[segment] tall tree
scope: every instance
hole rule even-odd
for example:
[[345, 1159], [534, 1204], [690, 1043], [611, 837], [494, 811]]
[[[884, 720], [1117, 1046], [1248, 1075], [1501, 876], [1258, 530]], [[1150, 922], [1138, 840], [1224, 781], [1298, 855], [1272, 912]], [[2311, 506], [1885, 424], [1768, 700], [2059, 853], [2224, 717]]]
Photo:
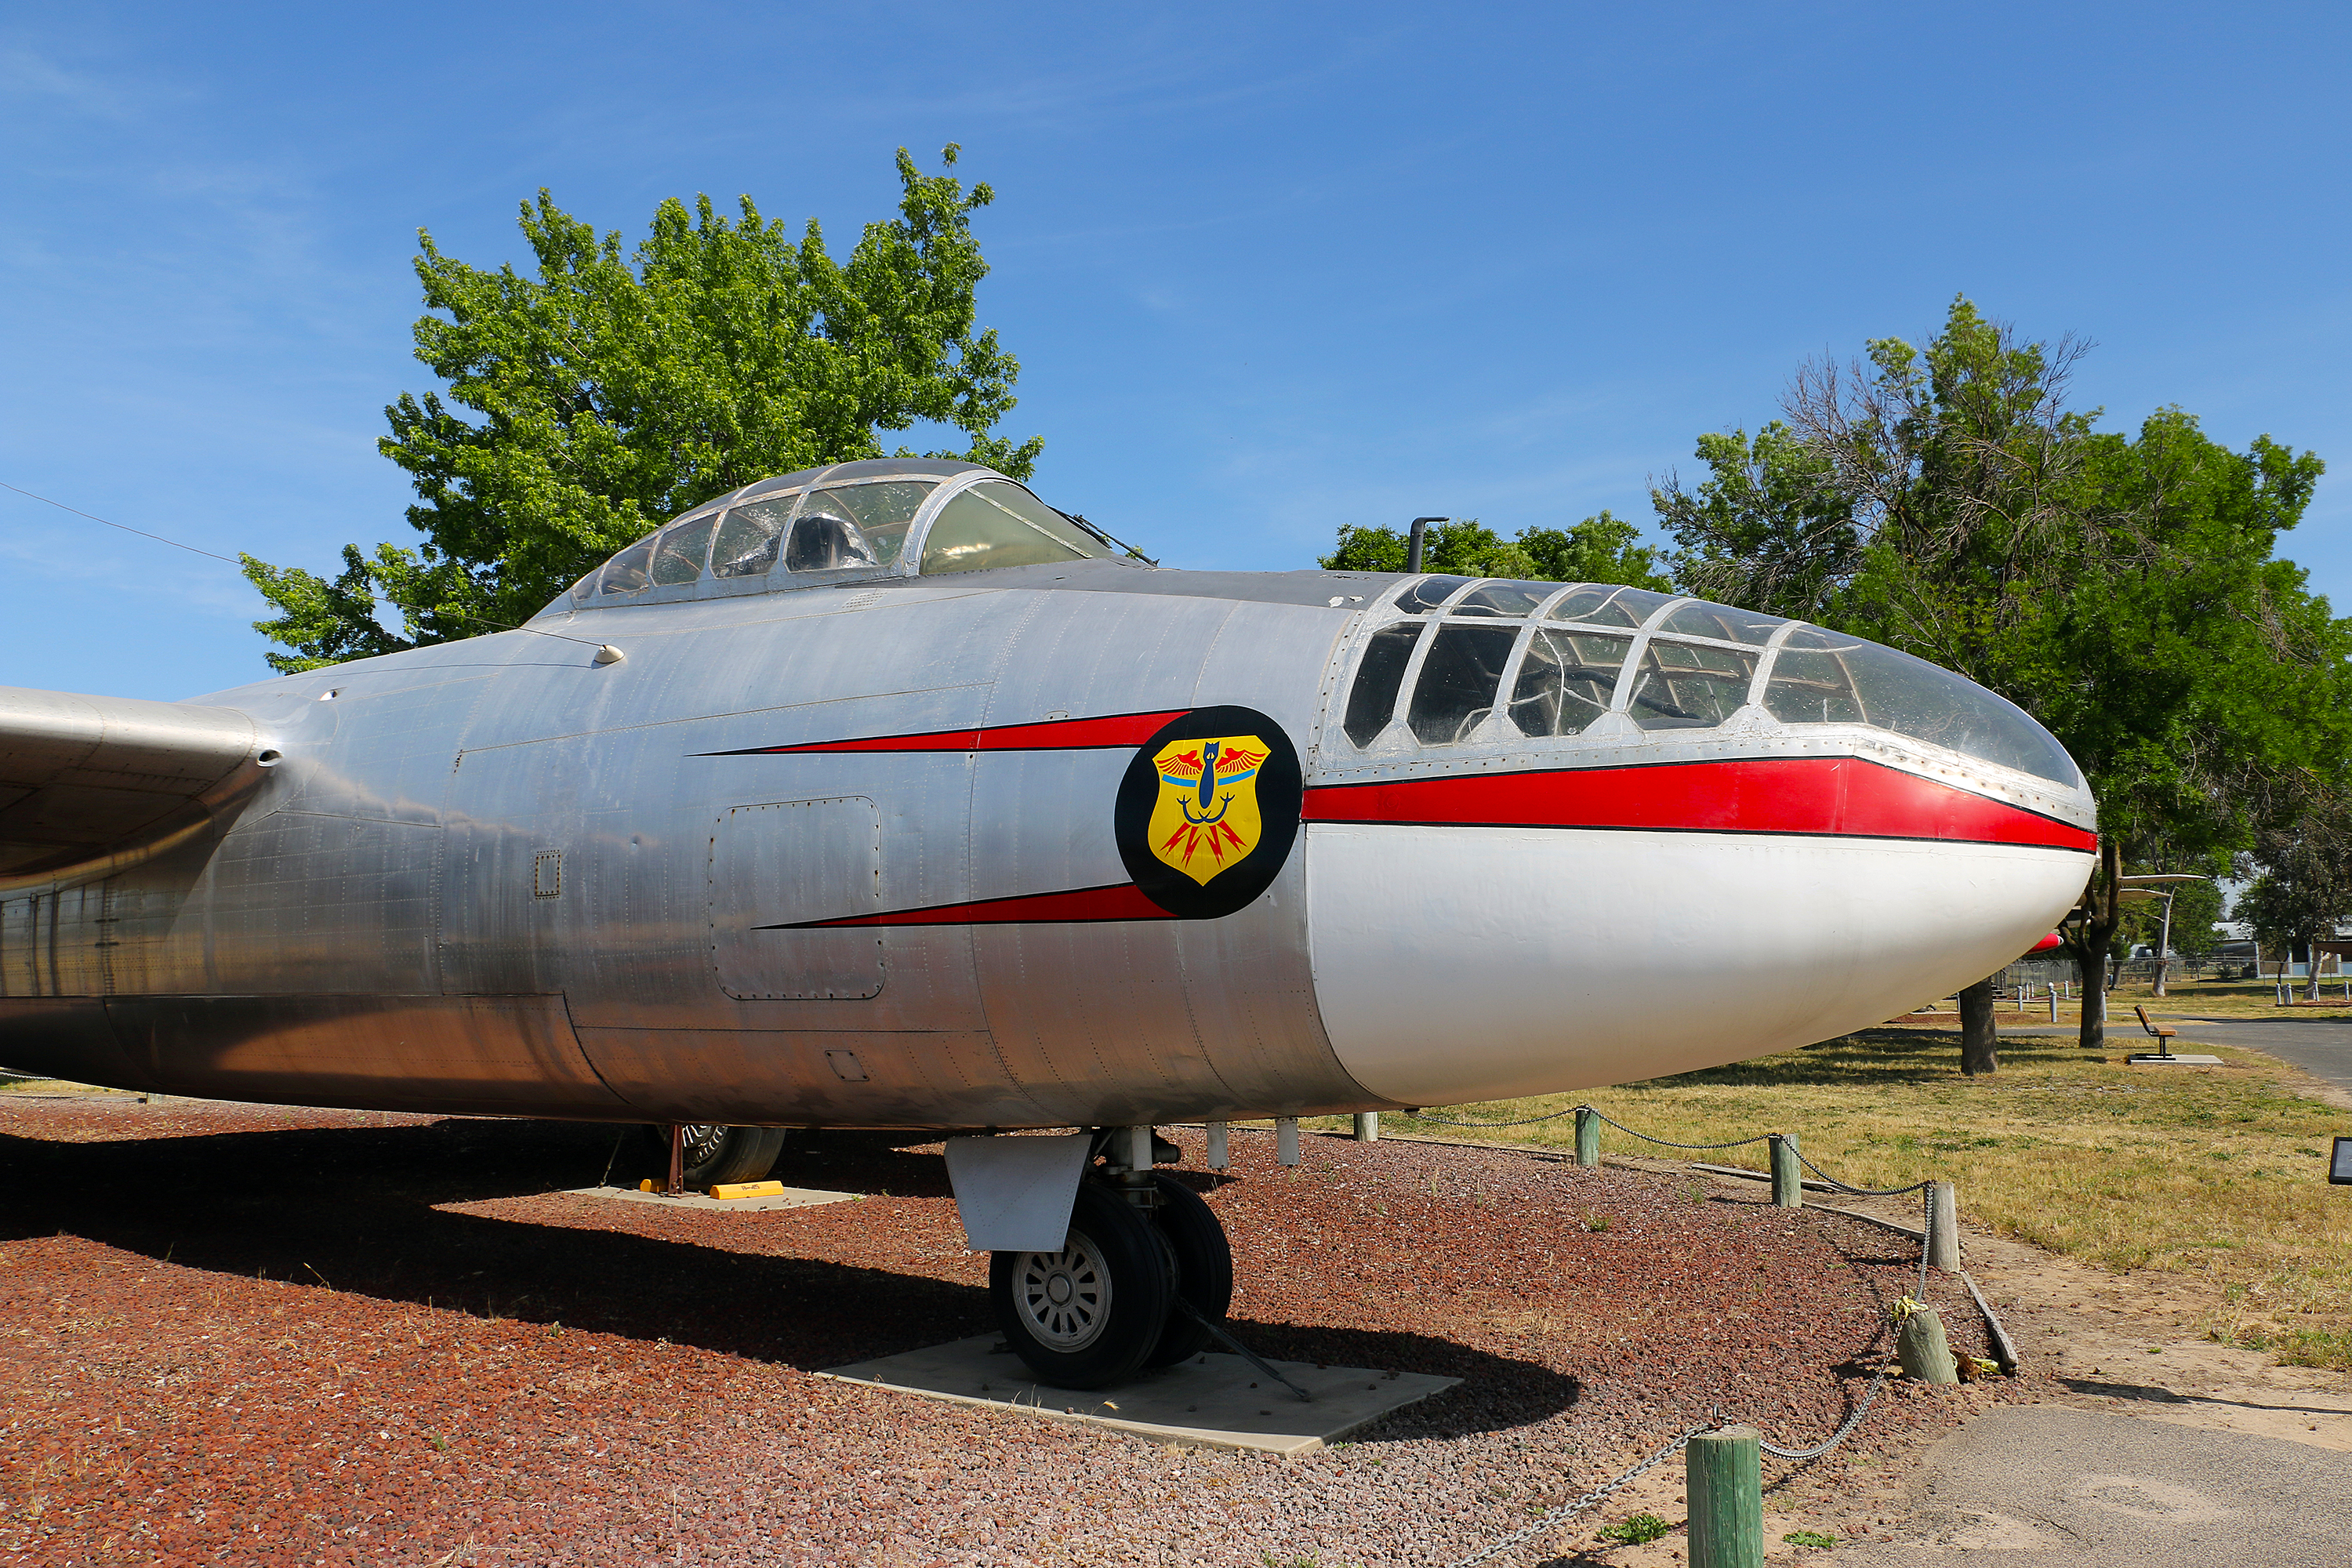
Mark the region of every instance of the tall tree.
[[[1605, 510], [1564, 529], [1528, 527], [1508, 541], [1474, 518], [1438, 524], [1428, 530], [1423, 564], [1431, 571], [1451, 574], [1540, 581], [1619, 583], [1666, 592], [1673, 584], [1659, 569], [1659, 551], [1638, 544], [1638, 527]], [[1403, 572], [1409, 542], [1401, 530], [1379, 525], [1341, 525], [1334, 552], [1318, 560], [1327, 571]]]
[[869, 224], [845, 260], [833, 257], [814, 219], [796, 242], [743, 196], [731, 222], [707, 198], [660, 203], [646, 237], [625, 257], [618, 230], [602, 235], [557, 207], [547, 191], [521, 207], [520, 226], [537, 261], [535, 275], [478, 268], [443, 254], [423, 230], [415, 267], [429, 312], [415, 323], [416, 357], [446, 384], [446, 395], [400, 395], [379, 449], [410, 473], [420, 501], [406, 512], [423, 544], [343, 548], [343, 571], [332, 580], [246, 557], [246, 574], [279, 614], [256, 627], [295, 651], [266, 657], [288, 672], [518, 625], [597, 562], [693, 504], [769, 474], [885, 453], [879, 434], [930, 420], [962, 431], [969, 447], [931, 456], [966, 458], [1026, 478], [1044, 445], [1038, 437], [1016, 445], [992, 433], [1013, 405], [1018, 365], [992, 331], [976, 331], [975, 287], [989, 270], [971, 230], [971, 214], [994, 199], [985, 183], [965, 190], [954, 174], [924, 174], [903, 147], [896, 157], [902, 195], [897, 217]]
[[2235, 918], [2251, 924], [2264, 945], [2277, 944], [2284, 954], [2281, 974], [2295, 946], [2304, 948], [2309, 957], [2307, 996], [2319, 1000], [2319, 943], [2332, 940], [2338, 925], [2352, 917], [2352, 804], [2336, 790], [2315, 786], [2296, 812], [2283, 815], [2260, 831], [2251, 858], [2262, 873], [2238, 896]]
[[2308, 779], [2340, 765], [2348, 750], [2346, 655], [2352, 635], [2273, 547], [2306, 508], [2323, 464], [2261, 437], [2242, 454], [2218, 445], [2179, 408], [2159, 409], [2132, 436], [2094, 430], [2095, 416], [2066, 406], [2066, 376], [2084, 347], [2071, 340], [2025, 342], [1960, 298], [1924, 351], [1895, 338], [1870, 342], [1864, 363], [1805, 365], [1781, 398], [1781, 417], [1758, 433], [1701, 437], [1708, 479], [1691, 488], [1671, 475], [1654, 488], [1654, 502], [1678, 547], [1672, 564], [1685, 587], [1882, 640], [1958, 671], [2021, 706], [2053, 731], [2084, 768], [2100, 805], [2104, 850], [2068, 941], [2084, 979], [2084, 1045], [2103, 1041], [2105, 960], [2124, 916], [2119, 878], [2125, 858], [2219, 871]]

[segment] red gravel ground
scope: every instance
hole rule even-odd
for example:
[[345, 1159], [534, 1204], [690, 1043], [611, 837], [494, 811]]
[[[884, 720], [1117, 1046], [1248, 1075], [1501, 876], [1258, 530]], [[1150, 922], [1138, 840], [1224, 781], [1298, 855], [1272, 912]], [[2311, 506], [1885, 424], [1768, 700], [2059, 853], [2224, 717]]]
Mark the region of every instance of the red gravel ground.
[[[852, 1204], [752, 1215], [669, 1210], [554, 1192], [597, 1182], [616, 1128], [0, 1094], [0, 1564], [189, 1563], [460, 1565], [699, 1563], [1447, 1563], [1718, 1411], [1787, 1444], [1815, 1440], [1842, 1418], [1888, 1347], [1884, 1304], [1911, 1288], [1916, 1250], [1898, 1237], [1812, 1211], [1791, 1215], [1683, 1176], [1581, 1169], [1539, 1153], [1309, 1138], [1301, 1168], [1274, 1165], [1271, 1137], [1236, 1132], [1234, 1176], [1209, 1192], [1235, 1243], [1238, 1335], [1269, 1356], [1454, 1375], [1465, 1384], [1305, 1461], [1187, 1450], [819, 1380], [814, 1370], [987, 1329], [986, 1258], [965, 1252], [936, 1148], [901, 1152], [844, 1139], [786, 1154], [784, 1181], [870, 1194]], [[1950, 1392], [1889, 1384], [1858, 1441], [1882, 1456], [1927, 1442], [2021, 1385], [2001, 1382]], [[1842, 1537], [1865, 1529], [1843, 1458], [1767, 1471], [1775, 1511], [1811, 1511]], [[1580, 1563], [1604, 1511], [1501, 1559]], [[1932, 1290], [1959, 1348], [1984, 1351], [1979, 1325], [1955, 1281]], [[632, 1131], [613, 1179], [653, 1173]]]

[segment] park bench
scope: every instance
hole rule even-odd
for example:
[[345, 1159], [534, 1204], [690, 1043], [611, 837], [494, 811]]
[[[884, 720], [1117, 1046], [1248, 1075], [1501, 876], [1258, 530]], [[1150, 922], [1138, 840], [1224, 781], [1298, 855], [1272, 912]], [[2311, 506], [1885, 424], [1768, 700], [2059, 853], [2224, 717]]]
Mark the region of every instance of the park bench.
[[2144, 1030], [2158, 1041], [2158, 1054], [2167, 1056], [2172, 1055], [2169, 1041], [2178, 1034], [2175, 1029], [2158, 1026], [2149, 1017], [2144, 1005], [2136, 1005], [2134, 1009]]

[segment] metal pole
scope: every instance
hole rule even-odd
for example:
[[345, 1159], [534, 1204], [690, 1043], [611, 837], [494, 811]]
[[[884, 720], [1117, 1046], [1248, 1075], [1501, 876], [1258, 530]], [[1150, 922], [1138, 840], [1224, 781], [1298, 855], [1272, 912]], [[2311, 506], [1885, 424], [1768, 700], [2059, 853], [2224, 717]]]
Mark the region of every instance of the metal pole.
[[1405, 571], [1410, 574], [1419, 574], [1423, 570], [1424, 544], [1427, 524], [1441, 523], [1451, 520], [1444, 517], [1418, 517], [1412, 521], [1410, 528]]
[[1693, 1436], [1685, 1450], [1690, 1568], [1763, 1568], [1763, 1542], [1759, 1429], [1740, 1425]]
[[1375, 1112], [1354, 1113], [1353, 1120], [1353, 1135], [1356, 1142], [1367, 1143], [1377, 1142], [1379, 1137], [1379, 1113]]
[[666, 1193], [670, 1195], [683, 1194], [683, 1124], [672, 1124], [669, 1130], [670, 1141], [667, 1179]]
[[1228, 1146], [1228, 1123], [1223, 1121], [1213, 1121], [1207, 1123], [1207, 1161], [1211, 1170], [1221, 1171], [1228, 1169], [1230, 1163]]
[[1277, 1163], [1285, 1166], [1297, 1166], [1300, 1162], [1300, 1151], [1297, 1118], [1277, 1118], [1276, 1121]]

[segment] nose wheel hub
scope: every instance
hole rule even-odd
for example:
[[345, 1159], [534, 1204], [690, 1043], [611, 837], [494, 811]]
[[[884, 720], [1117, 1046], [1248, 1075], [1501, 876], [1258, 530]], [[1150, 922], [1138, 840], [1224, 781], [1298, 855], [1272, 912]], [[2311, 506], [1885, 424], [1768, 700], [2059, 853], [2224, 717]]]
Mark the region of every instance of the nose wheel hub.
[[1062, 1251], [1023, 1253], [1015, 1259], [1013, 1305], [1029, 1334], [1053, 1350], [1067, 1352], [1084, 1350], [1099, 1336], [1109, 1317], [1113, 1296], [1111, 1274], [1092, 1240], [1074, 1232]]

